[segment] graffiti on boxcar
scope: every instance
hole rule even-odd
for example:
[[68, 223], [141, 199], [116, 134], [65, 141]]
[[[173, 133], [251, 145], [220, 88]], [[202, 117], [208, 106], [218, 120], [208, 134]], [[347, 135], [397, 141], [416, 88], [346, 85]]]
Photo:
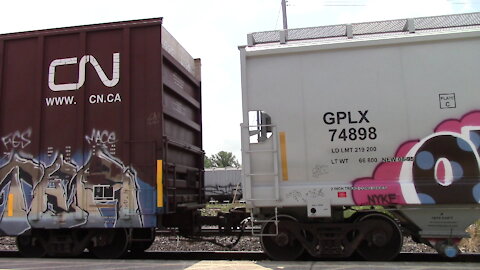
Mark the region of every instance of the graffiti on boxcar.
[[31, 203], [31, 193], [34, 182], [38, 181], [39, 177], [43, 174], [42, 169], [34, 162], [30, 159], [21, 157], [17, 154], [14, 154], [2, 159], [3, 163], [0, 167], [0, 230], [7, 234], [13, 235], [22, 233], [26, 230], [30, 228], [27, 218], [28, 210]]
[[[141, 185], [145, 188], [145, 184], [137, 177], [137, 173], [133, 168], [126, 166], [103, 147], [96, 147], [91, 150], [79, 159], [67, 157], [57, 151], [52, 151], [47, 155], [41, 155], [37, 160], [21, 151], [12, 150], [11, 155], [5, 155], [0, 161], [0, 230], [7, 234], [13, 235], [21, 233], [32, 227], [40, 227], [44, 228], [55, 227], [69, 228], [74, 227], [136, 227], [151, 226], [153, 222], [149, 216], [145, 217], [144, 209], [148, 204], [147, 199], [139, 195]], [[98, 132], [94, 129], [91, 136], [85, 136], [94, 143], [116, 142], [115, 132]]]
[[[137, 201], [137, 190], [135, 172], [126, 167], [104, 150], [99, 149], [92, 153], [84, 166], [78, 167], [73, 162], [67, 162], [62, 155], [58, 153], [53, 163], [45, 168], [44, 176], [35, 186], [33, 190], [34, 199], [38, 198], [38, 202], [33, 204], [29, 212], [29, 221], [36, 226], [49, 227], [57, 221], [63, 223], [65, 227], [73, 227], [78, 226], [95, 227], [101, 224], [105, 227], [127, 226], [142, 227], [142, 222]], [[107, 197], [105, 193], [112, 193]]]
[[9, 151], [13, 149], [22, 149], [28, 146], [31, 142], [32, 129], [30, 128], [27, 129], [23, 131], [18, 130], [13, 132], [6, 135], [1, 138], [3, 145], [7, 151]]
[[[370, 178], [355, 179], [353, 186], [360, 188], [353, 191], [354, 200], [357, 205], [367, 205], [376, 204], [380, 205], [395, 204], [443, 204], [480, 203], [480, 111], [475, 111], [464, 115], [460, 120], [450, 119], [442, 122], [435, 128], [434, 133], [421, 140], [406, 142], [398, 148], [394, 158], [395, 162], [383, 162], [375, 170], [374, 175]], [[361, 188], [379, 184], [383, 184], [389, 188], [383, 190], [370, 190]]]
[[115, 144], [117, 141], [117, 137], [115, 132], [114, 131], [102, 130], [92, 129], [92, 131], [90, 135], [86, 135], [85, 138], [87, 142], [91, 145], [108, 145]]
[[159, 112], [151, 112], [147, 118], [147, 125], [152, 126], [152, 125], [156, 125], [160, 124], [161, 118], [161, 113]]

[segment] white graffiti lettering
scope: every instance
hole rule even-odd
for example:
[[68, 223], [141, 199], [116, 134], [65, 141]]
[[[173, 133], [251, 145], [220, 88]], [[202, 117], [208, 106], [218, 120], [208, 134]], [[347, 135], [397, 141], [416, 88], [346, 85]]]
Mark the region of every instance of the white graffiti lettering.
[[55, 79], [56, 68], [60, 66], [77, 64], [78, 57], [58, 59], [52, 61], [49, 67], [48, 81], [49, 87], [52, 91], [66, 91], [77, 90], [81, 88], [85, 82], [85, 72], [87, 63], [91, 63], [104, 85], [110, 88], [118, 84], [120, 77], [120, 53], [113, 53], [113, 70], [112, 79], [108, 79], [105, 73], [94, 56], [90, 55], [85, 55], [80, 59], [79, 68], [78, 78], [78, 82], [74, 83], [56, 84]]
[[28, 146], [31, 142], [32, 129], [28, 127], [28, 129], [22, 132], [20, 131], [16, 131], [6, 135], [6, 136], [2, 137], [2, 141], [4, 146], [7, 150], [15, 149], [19, 148], [22, 149]]
[[91, 135], [89, 136], [85, 136], [85, 138], [89, 144], [94, 145], [111, 145], [116, 143], [117, 142], [116, 133], [111, 131], [103, 130], [104, 131], [93, 129]]

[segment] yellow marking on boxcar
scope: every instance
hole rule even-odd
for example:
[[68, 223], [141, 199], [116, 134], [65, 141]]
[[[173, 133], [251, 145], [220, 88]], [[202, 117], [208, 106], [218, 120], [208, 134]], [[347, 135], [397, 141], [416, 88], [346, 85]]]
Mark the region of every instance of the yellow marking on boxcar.
[[163, 199], [163, 164], [162, 160], [157, 160], [157, 172], [156, 176], [157, 190], [157, 207], [162, 207], [164, 206]]
[[285, 132], [279, 132], [280, 148], [281, 161], [282, 173], [282, 177], [283, 181], [288, 181], [288, 166], [287, 161], [286, 142], [286, 136]]
[[8, 195], [7, 208], [7, 215], [8, 217], [12, 217], [13, 215], [14, 196], [15, 195], [11, 193]]

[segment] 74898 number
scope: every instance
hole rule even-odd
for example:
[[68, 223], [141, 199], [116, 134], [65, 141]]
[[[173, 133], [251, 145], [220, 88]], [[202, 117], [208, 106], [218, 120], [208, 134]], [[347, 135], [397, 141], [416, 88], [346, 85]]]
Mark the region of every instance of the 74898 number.
[[352, 141], [369, 139], [370, 140], [375, 140], [377, 137], [377, 131], [375, 127], [370, 127], [366, 128], [363, 127], [359, 128], [355, 128], [333, 129], [328, 129], [331, 134], [331, 141], [340, 140], [346, 141], [348, 140]]

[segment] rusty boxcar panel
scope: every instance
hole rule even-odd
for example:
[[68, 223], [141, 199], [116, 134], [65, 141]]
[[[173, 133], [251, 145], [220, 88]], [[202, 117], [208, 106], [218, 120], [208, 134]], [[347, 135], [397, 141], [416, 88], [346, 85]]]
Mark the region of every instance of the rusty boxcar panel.
[[[199, 64], [192, 59], [176, 60], [191, 57], [182, 49], [182, 53], [168, 52], [163, 47], [181, 47], [169, 34], [167, 40], [162, 40], [162, 19], [145, 20], [0, 35], [0, 136], [1, 140], [0, 179], [0, 229], [5, 234], [16, 235], [30, 228], [95, 227], [157, 227], [156, 214], [177, 212], [186, 205], [201, 202], [203, 198], [201, 119]], [[194, 68], [189, 70], [185, 63], [195, 63]]]

